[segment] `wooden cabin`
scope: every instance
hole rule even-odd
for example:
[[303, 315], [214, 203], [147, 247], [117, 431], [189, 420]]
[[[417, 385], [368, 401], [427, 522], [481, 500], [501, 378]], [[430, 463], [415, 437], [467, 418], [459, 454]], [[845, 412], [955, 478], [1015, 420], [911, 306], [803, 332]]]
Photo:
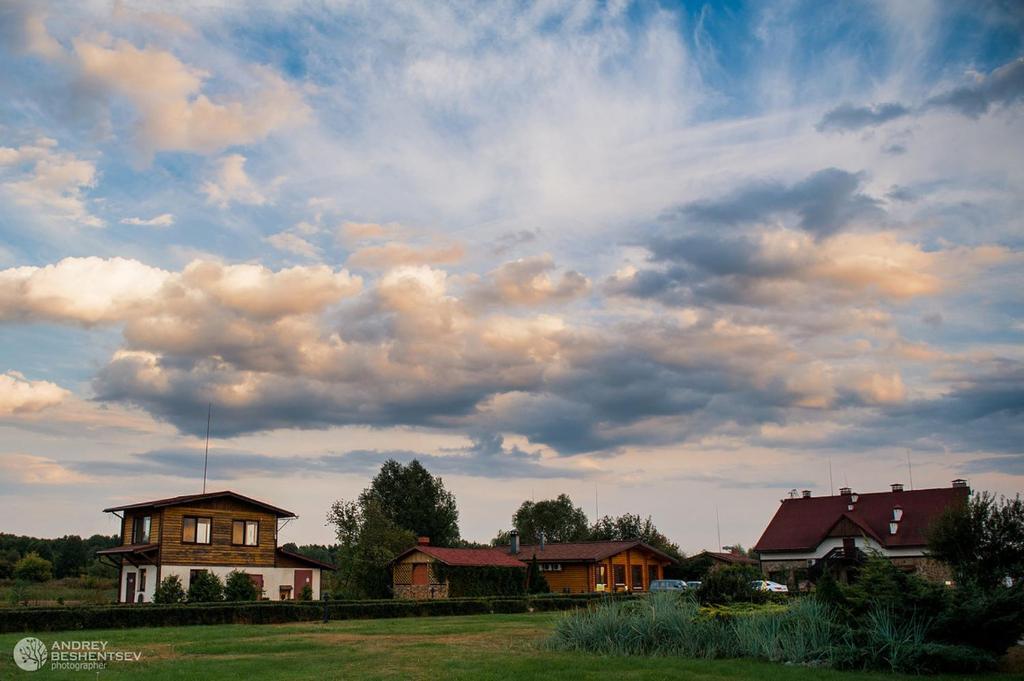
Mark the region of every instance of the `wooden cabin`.
[[440, 580], [434, 566], [439, 563], [455, 568], [488, 566], [526, 569], [534, 558], [553, 593], [630, 592], [647, 591], [651, 581], [664, 578], [664, 569], [675, 561], [670, 556], [638, 540], [555, 543], [540, 545], [520, 545], [514, 536], [512, 546], [481, 548], [446, 548], [430, 546], [427, 538], [420, 538], [419, 543], [399, 555], [392, 563], [393, 592], [396, 598], [448, 598], [448, 585]]
[[278, 545], [279, 521], [297, 518], [294, 513], [231, 491], [222, 491], [128, 504], [104, 509], [121, 519], [121, 546], [96, 552], [98, 556], [114, 563], [119, 569], [119, 602], [134, 603], [151, 602], [157, 585], [167, 576], [178, 575], [186, 591], [193, 576], [202, 571], [212, 572], [223, 580], [233, 570], [245, 572], [260, 590], [263, 598], [273, 600], [291, 600], [299, 598], [307, 584], [311, 589], [313, 599], [319, 599], [322, 570], [333, 570], [334, 566], [282, 549]]

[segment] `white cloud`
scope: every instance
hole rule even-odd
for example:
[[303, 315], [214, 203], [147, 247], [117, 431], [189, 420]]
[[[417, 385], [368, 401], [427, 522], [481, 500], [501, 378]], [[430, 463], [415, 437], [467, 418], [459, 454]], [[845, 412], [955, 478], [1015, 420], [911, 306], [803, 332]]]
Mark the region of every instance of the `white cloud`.
[[217, 164], [217, 168], [214, 178], [202, 185], [201, 190], [207, 197], [207, 202], [214, 203], [223, 208], [232, 203], [238, 203], [250, 205], [263, 205], [268, 202], [268, 198], [258, 186], [254, 183], [245, 170], [246, 158], [240, 154], [230, 154], [220, 159]]
[[22, 484], [33, 485], [68, 485], [88, 481], [88, 477], [69, 469], [51, 458], [18, 453], [5, 453], [0, 456], [0, 470], [3, 474], [4, 479]]
[[166, 227], [173, 225], [175, 221], [174, 215], [170, 213], [164, 213], [151, 218], [129, 217], [121, 219], [121, 224], [126, 224], [139, 226]]
[[28, 413], [34, 413], [58, 405], [71, 393], [52, 382], [44, 381], [30, 381], [21, 373], [14, 371], [9, 371], [0, 375], [0, 415]]
[[59, 152], [56, 140], [40, 137], [35, 142], [15, 147], [0, 147], [0, 188], [14, 203], [50, 220], [92, 227], [103, 227], [103, 221], [90, 213], [84, 192], [96, 186], [99, 177], [95, 165], [68, 152]]
[[275, 248], [281, 251], [291, 253], [309, 259], [318, 259], [321, 255], [318, 247], [309, 241], [294, 233], [286, 231], [264, 237], [263, 240]]

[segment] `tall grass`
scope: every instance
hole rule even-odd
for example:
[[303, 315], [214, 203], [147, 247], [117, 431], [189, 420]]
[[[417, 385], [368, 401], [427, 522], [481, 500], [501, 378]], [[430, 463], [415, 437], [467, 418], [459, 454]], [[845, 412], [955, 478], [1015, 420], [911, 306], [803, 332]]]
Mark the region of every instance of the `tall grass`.
[[583, 651], [600, 654], [681, 656], [701, 658], [749, 657], [788, 662], [827, 662], [838, 639], [837, 627], [827, 607], [809, 599], [799, 600], [785, 610], [755, 611], [729, 618], [704, 616], [695, 600], [684, 595], [665, 593], [651, 594], [649, 598], [627, 602], [609, 602], [565, 615], [557, 623], [549, 643], [554, 649]]

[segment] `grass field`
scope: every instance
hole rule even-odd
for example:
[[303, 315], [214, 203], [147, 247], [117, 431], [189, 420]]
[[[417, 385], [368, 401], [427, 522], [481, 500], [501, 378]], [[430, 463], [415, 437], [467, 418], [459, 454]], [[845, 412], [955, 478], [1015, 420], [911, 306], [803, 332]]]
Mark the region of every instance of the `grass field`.
[[[48, 647], [54, 640], [106, 640], [112, 649], [142, 651], [143, 662], [115, 664], [100, 673], [80, 671], [55, 672], [47, 668], [31, 673], [16, 669], [10, 652], [22, 635], [0, 635], [0, 679], [72, 679], [103, 678], [160, 680], [165, 679], [282, 679], [474, 679], [548, 679], [552, 678], [650, 680], [658, 679], [800, 681], [839, 681], [868, 678], [890, 681], [915, 678], [881, 674], [860, 674], [742, 660], [705, 661], [674, 658], [613, 658], [544, 651], [542, 645], [557, 614], [530, 614], [373, 620], [252, 626], [248, 625], [177, 627], [47, 634], [38, 636]], [[1001, 681], [1024, 678], [1024, 674], [1001, 674], [989, 677]], [[942, 675], [933, 679], [966, 678]]]
[[[56, 605], [59, 599], [63, 599], [65, 604], [106, 604], [115, 602], [117, 595], [116, 581], [112, 579], [92, 579], [68, 578], [39, 583], [29, 583], [24, 585], [24, 592], [16, 595], [19, 601], [25, 601], [32, 606]], [[11, 605], [12, 594], [16, 592], [15, 582], [9, 580], [0, 580], [0, 607]]]

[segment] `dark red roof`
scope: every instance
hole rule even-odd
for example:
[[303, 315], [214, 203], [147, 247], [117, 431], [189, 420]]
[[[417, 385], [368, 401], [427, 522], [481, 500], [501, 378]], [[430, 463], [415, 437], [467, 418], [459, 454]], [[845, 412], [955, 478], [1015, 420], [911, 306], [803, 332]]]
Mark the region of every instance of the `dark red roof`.
[[200, 494], [186, 495], [107, 508], [103, 512], [108, 512], [146, 508], [154, 508], [181, 505], [225, 497], [229, 497], [264, 509], [274, 513], [279, 517], [297, 517], [294, 513], [228, 490]]
[[[966, 500], [970, 492], [966, 486], [906, 491], [857, 494], [857, 502], [852, 502], [853, 510], [849, 510], [852, 495], [785, 499], [754, 548], [759, 552], [808, 550], [817, 547], [844, 517], [862, 529], [864, 533], [887, 548], [923, 546], [927, 544], [926, 531], [931, 522], [948, 507]], [[890, 535], [889, 526], [895, 506], [902, 508], [903, 513], [896, 535]]]
[[526, 567], [525, 563], [508, 553], [507, 549], [495, 548], [454, 548], [436, 547], [428, 545], [417, 545], [407, 550], [395, 558], [394, 563], [415, 551], [419, 551], [443, 563], [453, 566], [475, 566]]
[[296, 552], [286, 550], [279, 547], [276, 550], [278, 554], [300, 562], [303, 562], [314, 567], [333, 571], [337, 569], [333, 564], [327, 563]]
[[598, 541], [555, 543], [546, 544], [543, 549], [538, 545], [521, 545], [518, 556], [523, 560], [531, 560], [534, 556], [541, 561], [576, 562], [596, 562], [630, 549], [639, 548], [652, 552], [667, 560], [675, 562], [673, 558], [639, 540]]
[[691, 560], [699, 558], [706, 555], [720, 561], [732, 564], [754, 564], [757, 562], [745, 555], [737, 554], [726, 552], [715, 552], [704, 550], [699, 553], [694, 555]]

